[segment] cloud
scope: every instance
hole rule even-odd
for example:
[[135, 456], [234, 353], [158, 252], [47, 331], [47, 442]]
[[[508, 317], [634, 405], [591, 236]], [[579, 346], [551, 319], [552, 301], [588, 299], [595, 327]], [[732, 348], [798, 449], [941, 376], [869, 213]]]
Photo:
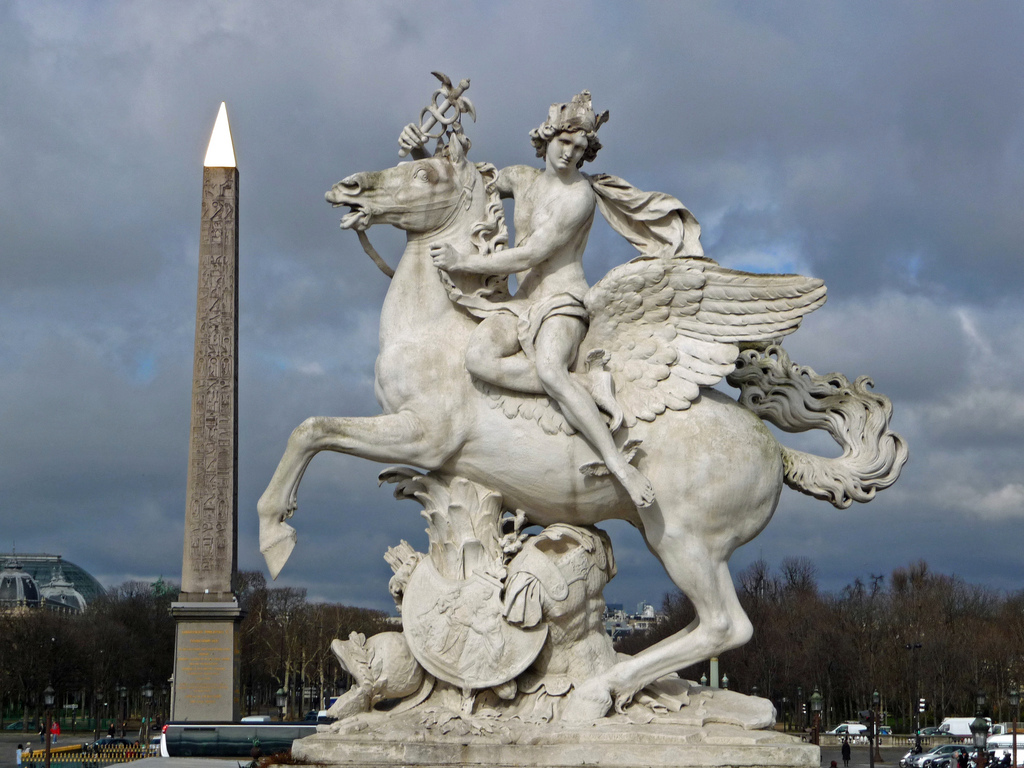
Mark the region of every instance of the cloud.
[[[373, 383], [379, 313], [388, 285], [322, 197], [331, 184], [349, 173], [394, 165], [400, 126], [417, 118], [435, 86], [430, 69], [469, 78], [479, 121], [468, 126], [473, 158], [503, 165], [537, 162], [526, 136], [552, 104], [588, 87], [612, 120], [600, 130], [604, 147], [591, 168], [679, 197], [702, 222], [707, 253], [732, 268], [812, 274], [828, 281], [830, 301], [785, 342], [795, 362], [870, 378], [894, 403], [894, 425], [910, 442], [911, 460], [900, 482], [872, 503], [841, 513], [787, 490], [769, 529], [735, 556], [735, 569], [757, 556], [809, 555], [832, 587], [922, 557], [1006, 588], [1019, 583], [1022, 561], [1007, 544], [1024, 533], [1019, 513], [1024, 335], [1021, 205], [1024, 200], [1024, 94], [1017, 81], [1024, 19], [1013, 5], [923, 7], [907, 2], [859, 5], [596, 3], [568, 7], [557, 24], [545, 2], [437, 3], [425, 14], [400, 3], [280, 3], [70, 4], [41, 0], [0, 5], [0, 337], [0, 479], [5, 490], [2, 535], [27, 550], [58, 551], [109, 581], [149, 574], [173, 579], [181, 563], [202, 158], [220, 100], [227, 102], [241, 173], [239, 532], [242, 567], [259, 567], [254, 509], [293, 428], [309, 415], [375, 415]], [[383, 550], [401, 538], [423, 545], [418, 510], [376, 487], [377, 465], [332, 453], [314, 458], [300, 491], [300, 548], [281, 578], [320, 597], [389, 608]], [[635, 531], [612, 523], [620, 572], [607, 591], [616, 602], [657, 601], [669, 583]], [[592, 282], [633, 254], [619, 236], [597, 221], [587, 248], [586, 270]], [[380, 253], [394, 265], [403, 246], [401, 234], [374, 229], [369, 233]], [[789, 444], [823, 452], [834, 450], [824, 435], [779, 436]], [[980, 518], [993, 530], [965, 542], [963, 527]]]

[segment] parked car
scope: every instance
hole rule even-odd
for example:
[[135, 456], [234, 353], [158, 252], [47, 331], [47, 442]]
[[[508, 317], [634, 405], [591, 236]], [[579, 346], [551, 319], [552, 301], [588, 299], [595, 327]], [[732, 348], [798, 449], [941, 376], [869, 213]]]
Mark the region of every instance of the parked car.
[[[901, 768], [924, 768], [926, 760], [930, 768], [937, 759], [947, 758], [953, 754], [958, 750], [964, 748], [963, 745], [955, 744], [944, 744], [937, 745], [926, 751], [916, 754], [912, 750], [907, 753], [900, 759], [899, 763]], [[935, 765], [934, 768], [941, 768], [941, 766]]]
[[124, 737], [103, 737], [88, 745], [85, 748], [91, 751], [97, 751], [110, 749], [118, 747], [125, 747], [132, 746], [137, 743], [125, 738]]
[[962, 751], [968, 751], [968, 761], [970, 765], [974, 765], [976, 757], [976, 750], [972, 749], [968, 750], [967, 746], [961, 744], [959, 745], [944, 745], [952, 748], [944, 753], [938, 754], [934, 758], [928, 759], [922, 762], [922, 768], [956, 768], [957, 763], [956, 758], [957, 752]]
[[924, 737], [929, 736], [939, 735], [939, 730], [937, 726], [927, 726], [929, 727], [920, 728], [918, 732], [920, 736]]

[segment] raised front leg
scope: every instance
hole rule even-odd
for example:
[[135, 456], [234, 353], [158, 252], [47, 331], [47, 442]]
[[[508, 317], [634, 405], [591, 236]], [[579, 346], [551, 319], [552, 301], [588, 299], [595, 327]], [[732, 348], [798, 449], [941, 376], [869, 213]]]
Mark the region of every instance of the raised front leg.
[[260, 547], [273, 579], [277, 577], [290, 555], [296, 540], [296, 532], [285, 520], [293, 515], [297, 507], [297, 491], [304, 472], [313, 456], [325, 449], [385, 463], [409, 464], [426, 470], [435, 469], [445, 462], [452, 450], [438, 430], [427, 428], [418, 417], [408, 412], [370, 417], [315, 417], [308, 419], [293, 431], [275, 473], [257, 505], [260, 524]]

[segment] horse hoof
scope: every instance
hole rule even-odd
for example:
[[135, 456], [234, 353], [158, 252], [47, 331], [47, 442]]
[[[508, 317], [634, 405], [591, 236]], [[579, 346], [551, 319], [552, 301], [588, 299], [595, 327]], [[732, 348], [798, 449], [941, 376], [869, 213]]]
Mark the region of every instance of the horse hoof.
[[282, 569], [289, 558], [295, 544], [297, 536], [296, 531], [291, 526], [284, 523], [281, 523], [269, 530], [261, 532], [260, 539], [260, 548], [268, 567], [272, 579], [276, 579]]
[[579, 723], [593, 722], [605, 717], [612, 707], [613, 703], [611, 695], [605, 687], [590, 681], [574, 689], [571, 693], [561, 719], [568, 722]]

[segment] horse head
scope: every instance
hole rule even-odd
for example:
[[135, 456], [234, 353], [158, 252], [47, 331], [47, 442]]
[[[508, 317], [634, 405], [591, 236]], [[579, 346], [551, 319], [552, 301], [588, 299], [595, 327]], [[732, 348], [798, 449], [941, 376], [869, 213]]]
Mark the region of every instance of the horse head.
[[375, 224], [387, 223], [412, 234], [435, 232], [452, 220], [460, 209], [468, 208], [472, 195], [472, 190], [478, 176], [472, 163], [467, 160], [460, 141], [452, 140], [442, 153], [430, 158], [401, 163], [387, 170], [353, 174], [338, 182], [324, 196], [333, 207], [346, 206], [351, 210], [341, 218], [341, 228], [362, 231]]

